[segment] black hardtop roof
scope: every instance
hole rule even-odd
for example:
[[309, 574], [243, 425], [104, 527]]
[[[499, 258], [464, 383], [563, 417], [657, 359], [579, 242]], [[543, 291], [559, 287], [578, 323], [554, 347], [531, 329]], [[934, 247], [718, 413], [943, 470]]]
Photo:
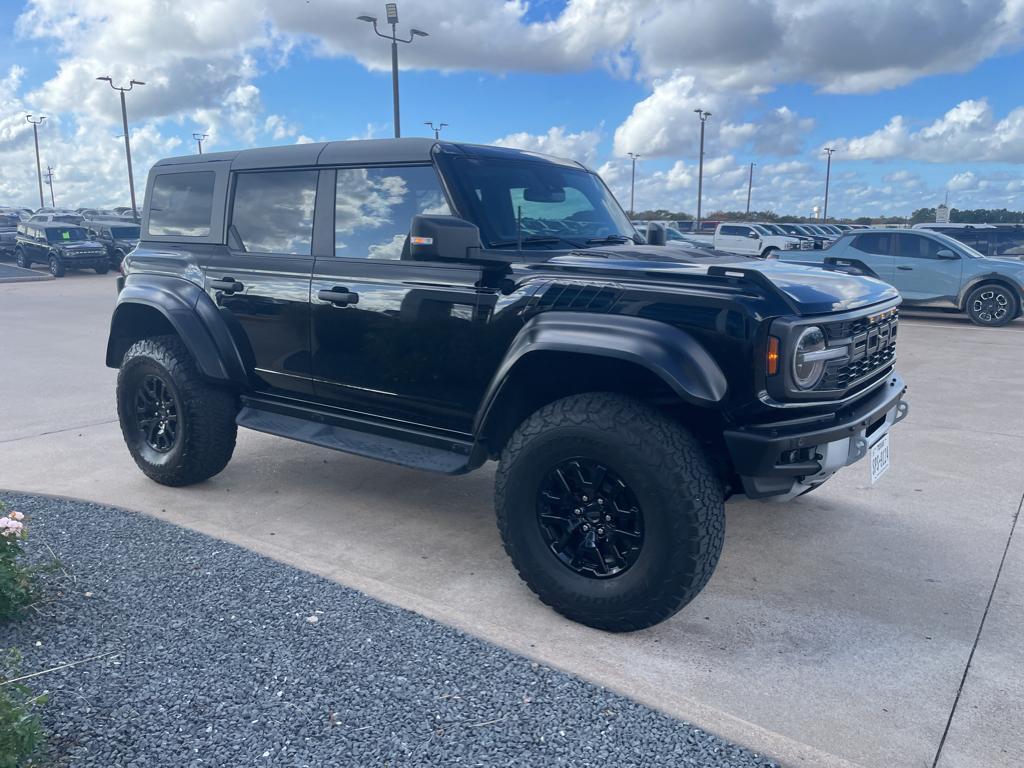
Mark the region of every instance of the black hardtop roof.
[[531, 160], [584, 168], [580, 163], [539, 153], [504, 147], [447, 142], [428, 138], [392, 138], [310, 143], [171, 157], [158, 161], [154, 167], [230, 161], [234, 170], [325, 165], [404, 163], [429, 162], [434, 151], [448, 154], [503, 159]]

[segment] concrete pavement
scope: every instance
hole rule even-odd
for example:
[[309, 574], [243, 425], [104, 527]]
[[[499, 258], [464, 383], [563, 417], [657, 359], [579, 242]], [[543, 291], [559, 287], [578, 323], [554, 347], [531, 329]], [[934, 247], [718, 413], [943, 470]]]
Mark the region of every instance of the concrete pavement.
[[1024, 666], [1020, 645], [1024, 583], [1024, 545], [1010, 533], [1024, 494], [1024, 413], [1018, 397], [1024, 374], [1024, 321], [1000, 330], [979, 329], [958, 319], [906, 316], [900, 330], [900, 368], [910, 386], [911, 416], [893, 433], [893, 469], [872, 488], [864, 464], [849, 469], [815, 493], [785, 506], [732, 501], [722, 562], [705, 592], [678, 616], [650, 631], [612, 636], [570, 623], [543, 606], [519, 581], [502, 550], [493, 521], [491, 467], [461, 478], [434, 476], [243, 431], [233, 461], [221, 475], [198, 487], [168, 490], [139, 474], [123, 446], [114, 413], [113, 372], [102, 367], [108, 317], [115, 297], [112, 278], [81, 274], [48, 283], [0, 285], [0, 488], [78, 497], [137, 510], [232, 541], [354, 587], [602, 684], [792, 765], [932, 766], [941, 742], [943, 767], [1017, 765], [1024, 741]]

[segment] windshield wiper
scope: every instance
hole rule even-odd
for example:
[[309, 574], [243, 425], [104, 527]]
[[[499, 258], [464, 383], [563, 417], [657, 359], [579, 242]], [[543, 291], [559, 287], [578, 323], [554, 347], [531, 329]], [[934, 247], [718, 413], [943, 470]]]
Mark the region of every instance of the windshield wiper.
[[629, 236], [618, 234], [610, 234], [601, 238], [590, 238], [586, 240], [587, 244], [612, 243], [624, 243], [628, 242], [635, 243], [635, 240]]
[[[525, 245], [528, 244], [556, 244], [564, 242], [573, 247], [580, 247], [580, 244], [559, 236], [534, 235], [521, 238], [521, 243]], [[509, 240], [492, 243], [490, 247], [497, 248], [516, 246], [520, 244], [520, 240]]]

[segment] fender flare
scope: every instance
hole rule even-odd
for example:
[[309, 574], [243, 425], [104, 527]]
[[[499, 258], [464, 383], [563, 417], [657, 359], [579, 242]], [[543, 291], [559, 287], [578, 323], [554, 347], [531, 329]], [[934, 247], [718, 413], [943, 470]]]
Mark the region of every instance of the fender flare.
[[198, 286], [184, 279], [157, 275], [140, 275], [130, 277], [120, 293], [112, 316], [106, 354], [107, 367], [120, 368], [121, 360], [117, 353], [119, 340], [127, 336], [122, 331], [131, 307], [144, 306], [156, 311], [169, 323], [193, 357], [202, 375], [210, 380], [244, 386], [249, 382], [242, 356], [224, 320], [208, 295]]
[[992, 272], [973, 276], [962, 285], [956, 300], [958, 309], [965, 310], [968, 297], [973, 290], [984, 283], [996, 283], [1015, 292], [1018, 299], [1018, 309], [1024, 308], [1024, 290], [1011, 278], [996, 272]]
[[728, 389], [727, 380], [719, 365], [696, 339], [685, 331], [660, 321], [631, 316], [550, 311], [538, 315], [527, 322], [513, 340], [502, 362], [491, 381], [474, 422], [474, 433], [480, 435], [487, 422], [492, 408], [509, 376], [519, 362], [532, 353], [548, 351], [594, 355], [636, 364], [654, 373], [684, 401], [700, 407], [716, 407], [723, 401]]

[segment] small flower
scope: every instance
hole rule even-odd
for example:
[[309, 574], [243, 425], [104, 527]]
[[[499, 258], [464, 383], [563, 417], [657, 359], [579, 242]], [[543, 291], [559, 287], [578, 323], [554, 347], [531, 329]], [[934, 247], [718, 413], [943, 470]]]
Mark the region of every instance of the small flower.
[[8, 528], [12, 523], [17, 522], [8, 517], [0, 517], [0, 529]]
[[24, 518], [24, 514], [16, 510], [14, 510], [9, 513], [9, 517], [17, 521], [22, 521]]

